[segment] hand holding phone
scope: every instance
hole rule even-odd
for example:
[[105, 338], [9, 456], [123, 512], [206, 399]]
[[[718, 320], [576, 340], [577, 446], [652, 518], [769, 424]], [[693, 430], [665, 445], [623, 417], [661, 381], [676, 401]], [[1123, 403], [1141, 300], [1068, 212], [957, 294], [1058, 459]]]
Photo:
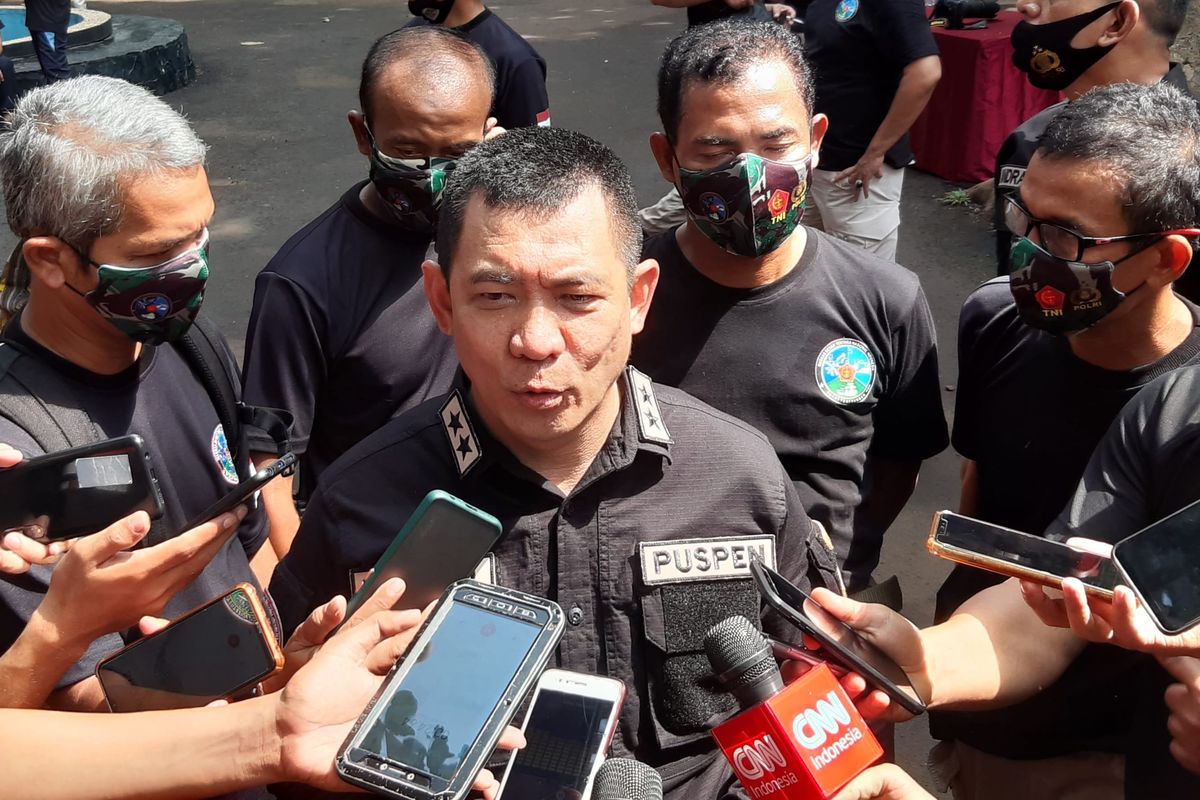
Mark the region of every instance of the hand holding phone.
[[254, 475], [238, 484], [222, 498], [197, 515], [183, 527], [184, 531], [194, 528], [220, 515], [231, 511], [250, 500], [255, 493], [272, 480], [281, 475], [291, 474], [294, 468], [295, 458], [294, 454], [289, 452], [272, 463], [256, 471]]

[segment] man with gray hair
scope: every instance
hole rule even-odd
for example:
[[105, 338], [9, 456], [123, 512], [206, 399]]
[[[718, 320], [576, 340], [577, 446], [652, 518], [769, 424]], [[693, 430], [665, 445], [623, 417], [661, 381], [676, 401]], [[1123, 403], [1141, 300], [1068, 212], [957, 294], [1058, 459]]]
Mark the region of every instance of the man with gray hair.
[[[0, 335], [0, 439], [29, 456], [133, 433], [143, 437], [165, 501], [165, 514], [149, 531], [150, 544], [176, 536], [188, 521], [228, 493], [247, 457], [231, 426], [238, 427], [236, 366], [219, 333], [195, 323], [209, 272], [207, 227], [215, 209], [204, 166], [206, 148], [182, 116], [144, 89], [117, 79], [89, 75], [33, 90], [20, 100], [0, 138], [0, 171], [9, 226], [22, 242], [9, 272], [28, 287], [28, 298]], [[197, 559], [194, 581], [167, 603], [164, 614], [172, 617], [216, 597], [240, 582], [256, 582], [251, 564], [268, 534], [262, 513], [241, 511], [241, 525], [230, 525], [222, 548], [206, 563]], [[40, 565], [24, 576], [0, 579], [0, 650], [15, 641], [46, 591], [52, 569]], [[97, 660], [123, 646], [120, 635], [106, 635], [91, 644], [59, 684], [58, 705], [93, 709], [102, 705], [93, 673]], [[268, 559], [255, 564], [265, 576], [273, 566], [270, 548], [261, 549]]]
[[[986, 282], [965, 300], [959, 323], [959, 375], [952, 443], [964, 459], [960, 512], [1035, 535], [1047, 531], [1071, 497], [1094, 449], [1126, 403], [1146, 384], [1181, 367], [1200, 363], [1200, 309], [1172, 291], [1193, 257], [1200, 218], [1200, 118], [1194, 100], [1166, 82], [1145, 86], [1123, 83], [1098, 88], [1062, 108], [1046, 128], [1016, 195], [1001, 198], [1013, 240], [1007, 277]], [[1157, 764], [1135, 725], [1159, 698], [1145, 699], [1132, 676], [1146, 665], [1110, 647], [1088, 647], [1056, 683], [1025, 703], [997, 712], [957, 712], [930, 715], [934, 736], [954, 743], [955, 795], [975, 800], [1020, 795], [1028, 800], [1043, 798], [1174, 797], [1148, 788], [1168, 781], [1173, 763]], [[969, 598], [1001, 577], [959, 565], [939, 591], [936, 620], [944, 620]], [[1134, 533], [1136, 527], [1087, 531], [1093, 537]]]

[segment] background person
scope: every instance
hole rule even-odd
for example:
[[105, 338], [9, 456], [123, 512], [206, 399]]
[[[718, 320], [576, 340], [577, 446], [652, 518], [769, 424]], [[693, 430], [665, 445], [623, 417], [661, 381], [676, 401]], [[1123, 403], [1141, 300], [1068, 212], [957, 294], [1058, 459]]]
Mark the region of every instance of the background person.
[[25, 0], [25, 21], [46, 85], [71, 77], [67, 57], [67, 36], [70, 14], [70, 0]]

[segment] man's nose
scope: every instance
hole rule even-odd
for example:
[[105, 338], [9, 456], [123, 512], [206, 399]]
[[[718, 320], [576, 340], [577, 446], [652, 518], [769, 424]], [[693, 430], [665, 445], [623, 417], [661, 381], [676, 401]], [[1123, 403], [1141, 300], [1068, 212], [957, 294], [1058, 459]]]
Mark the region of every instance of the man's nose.
[[542, 361], [561, 353], [565, 346], [565, 342], [557, 316], [541, 305], [534, 307], [513, 335], [510, 346], [511, 353], [517, 357], [537, 361]]

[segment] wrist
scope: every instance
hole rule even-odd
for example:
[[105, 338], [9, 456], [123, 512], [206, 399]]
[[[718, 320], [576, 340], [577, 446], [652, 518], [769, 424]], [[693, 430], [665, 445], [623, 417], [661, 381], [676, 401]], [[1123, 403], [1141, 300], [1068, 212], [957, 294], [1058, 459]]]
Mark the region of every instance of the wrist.
[[62, 623], [54, 608], [43, 603], [32, 614], [21, 635], [21, 639], [26, 639], [26, 644], [53, 654], [55, 659], [74, 663], [83, 657], [89, 645], [99, 636], [77, 630], [72, 630], [70, 626]]
[[298, 778], [290, 774], [286, 766], [285, 748], [287, 743], [282, 720], [283, 711], [280, 691], [273, 694], [247, 701], [243, 704], [254, 704], [256, 738], [258, 754], [257, 772], [264, 777], [262, 783], [290, 782]]

